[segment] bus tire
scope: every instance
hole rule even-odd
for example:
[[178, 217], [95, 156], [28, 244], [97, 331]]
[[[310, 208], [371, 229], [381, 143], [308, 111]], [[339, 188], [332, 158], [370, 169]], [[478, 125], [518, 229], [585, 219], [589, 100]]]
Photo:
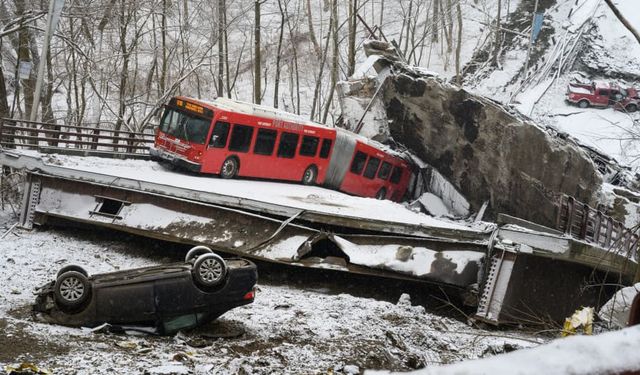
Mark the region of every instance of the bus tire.
[[375, 198], [379, 200], [383, 200], [386, 199], [387, 192], [385, 188], [383, 186], [377, 193], [375, 197]]
[[583, 99], [578, 102], [578, 107], [583, 108], [587, 108], [591, 105], [590, 104], [587, 100]]
[[231, 179], [235, 177], [238, 173], [239, 167], [239, 163], [237, 158], [232, 156], [227, 158], [222, 164], [220, 171], [220, 176], [225, 179]]
[[315, 165], [311, 165], [305, 170], [302, 177], [302, 181], [301, 181], [303, 185], [315, 185], [316, 183], [318, 173], [316, 168]]
[[636, 112], [638, 110], [638, 106], [636, 104], [632, 103], [633, 104], [629, 104], [624, 108], [629, 112]]

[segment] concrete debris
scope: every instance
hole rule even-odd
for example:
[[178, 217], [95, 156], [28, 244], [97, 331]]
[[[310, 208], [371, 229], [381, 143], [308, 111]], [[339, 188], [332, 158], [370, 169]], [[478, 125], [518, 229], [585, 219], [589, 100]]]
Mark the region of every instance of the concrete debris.
[[634, 298], [640, 293], [640, 282], [634, 285], [620, 289], [609, 301], [604, 304], [598, 312], [598, 317], [602, 320], [607, 323], [613, 328], [622, 328], [626, 327], [629, 321], [630, 312]]
[[[487, 219], [495, 218], [496, 214], [502, 212], [552, 227], [555, 225], [557, 204], [562, 193], [573, 196], [578, 200], [595, 206], [601, 189], [602, 175], [587, 152], [569, 140], [558, 137], [552, 132], [533, 123], [527, 118], [508, 108], [486, 98], [480, 97], [446, 83], [436, 77], [407, 65], [397, 56], [392, 46], [382, 41], [365, 42], [365, 51], [368, 56], [379, 55], [373, 66], [379, 74], [375, 91], [368, 76], [366, 84], [360, 85], [351, 81], [342, 89], [347, 103], [353, 97], [364, 103], [377, 121], [373, 128], [363, 129], [362, 134], [377, 139], [397, 142], [438, 171], [447, 180], [468, 200], [472, 209], [477, 211], [488, 200]], [[380, 94], [368, 102], [363, 98], [379, 89]], [[362, 116], [364, 106], [359, 113], [348, 115], [354, 119]], [[379, 116], [383, 107], [386, 116]]]

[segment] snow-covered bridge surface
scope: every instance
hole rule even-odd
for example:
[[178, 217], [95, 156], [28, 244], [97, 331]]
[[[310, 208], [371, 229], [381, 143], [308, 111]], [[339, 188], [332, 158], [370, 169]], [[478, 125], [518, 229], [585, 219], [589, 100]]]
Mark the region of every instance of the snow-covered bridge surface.
[[284, 183], [249, 180], [227, 180], [209, 176], [200, 176], [172, 171], [153, 161], [135, 160], [125, 160], [45, 154], [25, 150], [13, 151], [4, 150], [0, 155], [0, 162], [5, 165], [39, 171], [47, 175], [105, 184], [111, 187], [140, 190], [208, 203], [225, 205], [267, 214], [289, 217], [302, 212], [299, 218], [310, 221], [319, 221], [323, 223], [406, 235], [423, 236], [454, 234], [458, 239], [465, 238], [484, 241], [492, 229], [492, 225], [485, 223], [470, 225], [436, 218], [409, 210], [405, 206], [389, 201], [351, 196], [340, 192], [318, 187]]

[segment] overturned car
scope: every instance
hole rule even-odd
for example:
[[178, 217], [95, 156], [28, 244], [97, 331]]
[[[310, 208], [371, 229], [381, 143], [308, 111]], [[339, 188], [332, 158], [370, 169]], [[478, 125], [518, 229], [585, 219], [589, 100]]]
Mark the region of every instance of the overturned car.
[[254, 302], [257, 271], [254, 263], [240, 258], [224, 259], [204, 246], [196, 246], [187, 253], [184, 263], [178, 263], [127, 270], [90, 276], [82, 267], [74, 265], [65, 266], [58, 273], [56, 279], [40, 287], [36, 292], [36, 302], [33, 308], [39, 318], [47, 322], [71, 326], [93, 327], [106, 323], [120, 327], [151, 327], [150, 331], [159, 334], [171, 334], [183, 329], [188, 329], [212, 321], [233, 308]]

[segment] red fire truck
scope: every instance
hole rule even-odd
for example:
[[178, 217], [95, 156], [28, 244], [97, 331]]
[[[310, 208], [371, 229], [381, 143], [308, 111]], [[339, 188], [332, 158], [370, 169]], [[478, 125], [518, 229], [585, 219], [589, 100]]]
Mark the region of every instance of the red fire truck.
[[194, 172], [219, 175], [223, 178], [241, 177], [300, 182], [309, 185], [320, 185], [355, 195], [402, 201], [413, 177], [410, 164], [383, 145], [342, 129], [329, 127], [277, 109], [223, 98], [218, 98], [212, 102], [183, 97], [174, 97], [166, 105], [151, 153], [154, 158]]

